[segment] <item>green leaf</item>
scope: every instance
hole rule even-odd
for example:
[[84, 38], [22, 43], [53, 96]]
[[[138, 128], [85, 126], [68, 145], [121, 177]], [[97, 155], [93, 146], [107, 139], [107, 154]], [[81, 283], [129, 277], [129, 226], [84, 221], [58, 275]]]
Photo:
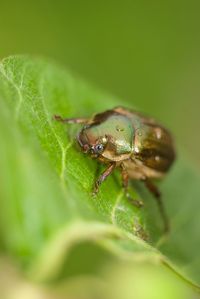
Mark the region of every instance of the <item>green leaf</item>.
[[[190, 165], [183, 161], [184, 157], [177, 161], [175, 166], [165, 179], [160, 185], [172, 226], [170, 236], [165, 239], [162, 233], [162, 223], [155, 202], [139, 182], [131, 187], [134, 198], [142, 198], [145, 203], [145, 209], [137, 209], [128, 203], [122, 192], [119, 176], [112, 176], [102, 185], [99, 195], [95, 198], [90, 195], [96, 175], [96, 162], [82, 154], [76, 144], [75, 136], [80, 127], [64, 125], [53, 120], [53, 115], [58, 114], [66, 117], [83, 116], [88, 116], [118, 105], [127, 105], [114, 97], [103, 92], [72, 76], [65, 70], [49, 61], [27, 57], [8, 57], [0, 65], [0, 136], [1, 140], [0, 155], [0, 199], [1, 203], [0, 218], [0, 237], [2, 248], [16, 259], [24, 268], [31, 278], [43, 280], [56, 278], [63, 273], [65, 264], [69, 262], [69, 254], [84, 244], [90, 244], [81, 251], [83, 255], [79, 260], [83, 262], [84, 251], [93, 254], [92, 244], [106, 252], [105, 256], [100, 252], [101, 259], [106, 261], [108, 254], [110, 259], [121, 258], [133, 260], [147, 260], [164, 265], [177, 273], [192, 285], [200, 283], [199, 269], [200, 265], [199, 249], [200, 242], [198, 230], [200, 222], [198, 215], [200, 191], [198, 187], [199, 183], [199, 176]], [[147, 232], [150, 236], [149, 244], [139, 237]], [[88, 272], [95, 265], [88, 263]], [[92, 269], [93, 273], [99, 269]]]

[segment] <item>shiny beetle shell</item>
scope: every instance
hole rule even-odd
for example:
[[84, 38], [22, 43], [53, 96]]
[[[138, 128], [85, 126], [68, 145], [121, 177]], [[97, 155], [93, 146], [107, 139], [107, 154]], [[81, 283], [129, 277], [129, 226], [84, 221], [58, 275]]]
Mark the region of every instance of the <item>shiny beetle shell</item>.
[[172, 164], [175, 158], [175, 152], [171, 135], [163, 126], [157, 123], [154, 119], [146, 117], [139, 113], [121, 107], [117, 107], [94, 116], [80, 132], [78, 136], [78, 141], [83, 150], [106, 164], [114, 160], [118, 166], [123, 163], [127, 170], [130, 178], [139, 179], [144, 177], [153, 178], [160, 178], [166, 173]]

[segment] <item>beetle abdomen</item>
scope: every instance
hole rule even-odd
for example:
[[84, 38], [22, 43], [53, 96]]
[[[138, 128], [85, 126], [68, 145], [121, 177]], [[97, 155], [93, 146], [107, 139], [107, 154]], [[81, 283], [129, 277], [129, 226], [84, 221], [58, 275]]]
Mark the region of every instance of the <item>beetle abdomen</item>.
[[142, 124], [141, 127], [137, 130], [135, 138], [135, 150], [134, 154], [135, 158], [143, 162], [143, 164], [147, 166], [160, 172], [165, 172], [169, 169], [175, 158], [175, 154], [173, 146], [172, 139], [168, 131], [162, 127], [157, 126], [149, 124], [148, 125]]

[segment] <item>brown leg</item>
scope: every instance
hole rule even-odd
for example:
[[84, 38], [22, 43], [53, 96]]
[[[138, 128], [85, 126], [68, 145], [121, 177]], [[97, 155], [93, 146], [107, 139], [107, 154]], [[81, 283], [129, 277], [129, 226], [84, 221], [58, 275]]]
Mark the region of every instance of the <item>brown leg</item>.
[[145, 184], [149, 191], [153, 194], [155, 199], [156, 199], [160, 212], [161, 215], [163, 219], [164, 225], [164, 232], [168, 233], [170, 229], [168, 217], [167, 217], [163, 203], [161, 196], [161, 194], [157, 187], [148, 179], [146, 178], [144, 181]]
[[121, 167], [122, 171], [121, 170], [122, 180], [122, 185], [124, 189], [126, 198], [130, 201], [130, 203], [136, 206], [137, 207], [141, 207], [143, 206], [143, 202], [142, 201], [133, 199], [128, 191], [129, 176], [128, 173], [122, 163]]
[[99, 177], [96, 181], [95, 184], [93, 192], [94, 195], [98, 193], [99, 189], [99, 188], [101, 184], [113, 171], [115, 169], [116, 163], [111, 163], [106, 169]]
[[54, 115], [54, 120], [59, 121], [64, 123], [75, 124], [87, 124], [89, 121], [89, 119], [83, 118], [67, 118], [65, 119], [58, 115]]

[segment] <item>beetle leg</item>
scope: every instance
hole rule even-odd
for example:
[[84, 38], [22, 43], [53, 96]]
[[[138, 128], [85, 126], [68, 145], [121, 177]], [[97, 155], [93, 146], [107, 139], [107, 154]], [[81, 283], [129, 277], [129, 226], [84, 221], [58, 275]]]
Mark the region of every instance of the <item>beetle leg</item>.
[[62, 123], [77, 124], [87, 124], [89, 121], [89, 119], [85, 118], [62, 118], [62, 117], [58, 115], [54, 115], [54, 119], [57, 121], [64, 122]]
[[145, 184], [149, 191], [153, 194], [155, 199], [156, 199], [159, 209], [160, 213], [164, 223], [164, 232], [169, 232], [170, 228], [169, 224], [169, 220], [166, 213], [163, 202], [161, 196], [161, 194], [156, 185], [155, 185], [147, 178], [146, 178], [143, 180]]
[[97, 194], [99, 190], [99, 188], [103, 181], [112, 173], [116, 166], [116, 163], [113, 163], [109, 164], [109, 165], [99, 177], [96, 181], [95, 184], [93, 192], [93, 195]]
[[135, 205], [136, 207], [140, 207], [139, 208], [143, 206], [143, 202], [142, 201], [133, 199], [130, 194], [128, 190], [129, 178], [129, 176], [127, 171], [123, 164], [121, 164], [121, 167], [122, 171], [121, 169], [122, 181], [122, 185], [124, 189], [126, 198], [131, 202], [131, 204]]

